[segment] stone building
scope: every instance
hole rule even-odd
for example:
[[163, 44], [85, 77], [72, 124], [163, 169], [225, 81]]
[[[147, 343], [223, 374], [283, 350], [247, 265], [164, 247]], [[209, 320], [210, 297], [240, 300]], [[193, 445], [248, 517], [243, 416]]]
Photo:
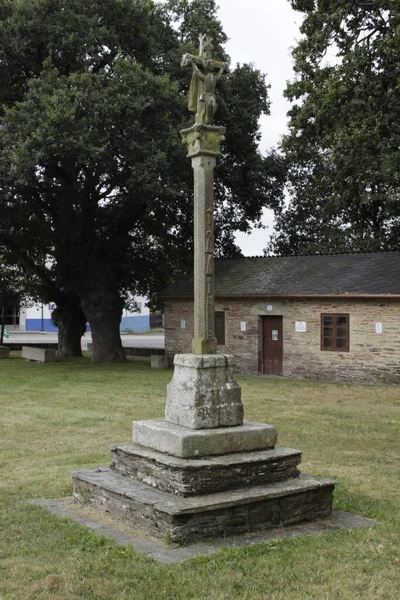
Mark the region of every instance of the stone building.
[[[218, 351], [235, 356], [238, 372], [320, 380], [368, 383], [400, 383], [400, 251], [376, 253], [262, 258], [220, 259], [215, 261], [215, 317]], [[165, 344], [167, 356], [190, 352], [193, 332], [193, 278], [187, 277], [166, 288], [162, 296], [165, 318]]]

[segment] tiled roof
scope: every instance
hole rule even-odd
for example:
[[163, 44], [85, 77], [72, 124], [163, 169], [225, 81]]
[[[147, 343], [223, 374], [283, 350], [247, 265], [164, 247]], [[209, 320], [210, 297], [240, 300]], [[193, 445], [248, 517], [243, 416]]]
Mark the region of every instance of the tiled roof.
[[[229, 259], [216, 259], [215, 264], [215, 296], [282, 295], [341, 295], [345, 294], [366, 295], [400, 295], [400, 251], [371, 253], [278, 257], [264, 257]], [[164, 290], [160, 297], [174, 297], [193, 296], [193, 276], [179, 280]]]

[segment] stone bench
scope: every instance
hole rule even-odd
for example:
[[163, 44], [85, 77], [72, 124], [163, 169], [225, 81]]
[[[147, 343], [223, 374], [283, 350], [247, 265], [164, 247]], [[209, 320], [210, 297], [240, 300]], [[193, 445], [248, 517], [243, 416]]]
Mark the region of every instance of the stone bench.
[[10, 349], [6, 346], [0, 346], [0, 359], [3, 358], [9, 358], [10, 353]]
[[25, 358], [26, 360], [39, 362], [46, 363], [52, 362], [56, 362], [56, 358], [57, 354], [55, 349], [48, 349], [29, 346], [22, 346], [22, 358]]

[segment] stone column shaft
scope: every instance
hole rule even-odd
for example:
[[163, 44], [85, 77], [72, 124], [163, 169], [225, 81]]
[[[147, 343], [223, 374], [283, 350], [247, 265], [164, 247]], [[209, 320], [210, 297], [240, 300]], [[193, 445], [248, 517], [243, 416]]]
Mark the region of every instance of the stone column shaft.
[[213, 156], [202, 155], [192, 158], [192, 166], [194, 170], [194, 296], [194, 336], [192, 344], [192, 351], [196, 354], [215, 354], [217, 350], [217, 341], [215, 337], [214, 302], [214, 232], [213, 197], [214, 170], [217, 158]]
[[217, 158], [220, 154], [220, 145], [224, 139], [225, 127], [207, 125], [199, 123], [181, 132], [183, 141], [188, 147], [188, 158], [191, 158], [194, 175], [194, 336], [192, 344], [192, 353], [197, 354], [215, 354], [217, 350], [217, 342], [215, 336], [214, 296], [214, 223], [213, 206], [214, 170]]

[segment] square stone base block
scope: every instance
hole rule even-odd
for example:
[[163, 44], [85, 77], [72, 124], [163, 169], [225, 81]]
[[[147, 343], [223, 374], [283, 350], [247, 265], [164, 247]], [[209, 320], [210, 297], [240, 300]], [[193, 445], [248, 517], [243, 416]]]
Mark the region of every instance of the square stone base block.
[[330, 516], [332, 512], [332, 500], [335, 481], [303, 475], [290, 481], [191, 498], [176, 497], [115, 473], [108, 467], [103, 468], [79, 470], [71, 473], [74, 483], [74, 497], [80, 503], [91, 506], [110, 515], [114, 519], [158, 538], [164, 538], [177, 543], [188, 542], [240, 533], [263, 530], [317, 519]]
[[174, 360], [174, 373], [173, 378], [167, 387], [167, 399], [165, 413], [165, 421], [193, 429], [204, 429], [242, 425], [244, 412], [241, 397], [241, 389], [233, 375], [234, 363], [233, 357], [228, 355], [206, 354], [176, 354]]
[[133, 443], [167, 454], [181, 458], [195, 458], [241, 452], [248, 452], [273, 448], [277, 440], [277, 431], [274, 426], [245, 420], [241, 426], [194, 430], [161, 420], [152, 420], [148, 421], [133, 421]]
[[299, 476], [299, 471], [297, 467], [301, 461], [301, 450], [281, 448], [251, 452], [230, 454], [212, 457], [193, 459], [184, 459], [171, 456], [133, 444], [111, 445], [111, 452], [112, 458], [111, 469], [120, 474], [166, 492], [185, 497], [209, 494], [215, 491], [225, 491], [287, 480]]

